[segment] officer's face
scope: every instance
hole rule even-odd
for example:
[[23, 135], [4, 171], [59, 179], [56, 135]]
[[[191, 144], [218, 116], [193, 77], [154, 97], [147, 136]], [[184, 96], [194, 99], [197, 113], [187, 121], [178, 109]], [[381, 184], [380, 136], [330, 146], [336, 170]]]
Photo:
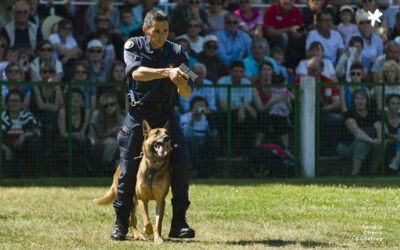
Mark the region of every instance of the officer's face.
[[153, 49], [158, 49], [164, 46], [165, 43], [169, 34], [169, 28], [168, 21], [162, 21], [158, 22], [156, 21], [152, 21], [152, 27], [148, 28], [147, 29], [144, 25], [143, 27], [143, 32], [147, 35], [149, 43]]

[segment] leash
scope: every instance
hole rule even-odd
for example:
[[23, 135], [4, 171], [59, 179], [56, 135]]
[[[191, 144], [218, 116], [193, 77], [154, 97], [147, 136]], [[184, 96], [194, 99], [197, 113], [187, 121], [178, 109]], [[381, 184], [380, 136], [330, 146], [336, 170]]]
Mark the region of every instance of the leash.
[[142, 151], [139, 155], [140, 156], [134, 157], [134, 160], [138, 159], [143, 158], [144, 154]]

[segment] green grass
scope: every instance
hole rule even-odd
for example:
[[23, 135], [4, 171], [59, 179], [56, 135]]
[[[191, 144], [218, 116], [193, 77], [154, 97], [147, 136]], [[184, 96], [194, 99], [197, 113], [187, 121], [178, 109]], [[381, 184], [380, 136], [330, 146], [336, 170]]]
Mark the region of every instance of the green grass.
[[[90, 201], [103, 195], [111, 183], [111, 178], [103, 179], [64, 179], [12, 180], [0, 179], [0, 249], [192, 249], [258, 249], [273, 248], [300, 249], [304, 248], [355, 249], [389, 248], [397, 250], [400, 245], [400, 179], [394, 178], [327, 179], [251, 180], [217, 180], [193, 181], [190, 187], [190, 199], [192, 203], [187, 215], [188, 222], [196, 231], [196, 238], [188, 240], [172, 240], [167, 238], [171, 217], [170, 193], [167, 198], [166, 214], [163, 225], [163, 236], [165, 240], [162, 246], [154, 245], [152, 240], [139, 242], [130, 240], [123, 242], [111, 242], [109, 237], [114, 221], [114, 212], [112, 206], [96, 206]], [[154, 201], [150, 206], [150, 215], [154, 222]], [[141, 216], [138, 214], [140, 231], [142, 229]]]

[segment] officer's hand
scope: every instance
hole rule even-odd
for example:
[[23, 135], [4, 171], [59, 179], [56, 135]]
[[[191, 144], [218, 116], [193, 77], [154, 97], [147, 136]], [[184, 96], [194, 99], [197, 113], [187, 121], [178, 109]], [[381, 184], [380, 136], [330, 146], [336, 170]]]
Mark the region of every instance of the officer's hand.
[[169, 77], [174, 84], [178, 86], [177, 87], [187, 84], [188, 80], [189, 80], [189, 76], [180, 69], [178, 68], [174, 68], [170, 69]]

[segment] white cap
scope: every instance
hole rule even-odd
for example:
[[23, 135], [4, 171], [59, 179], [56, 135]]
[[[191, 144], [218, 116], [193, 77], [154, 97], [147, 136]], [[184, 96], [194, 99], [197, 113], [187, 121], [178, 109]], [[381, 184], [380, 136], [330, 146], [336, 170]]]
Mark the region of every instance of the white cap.
[[354, 9], [349, 5], [343, 5], [342, 7], [341, 5], [340, 12], [341, 12], [345, 10], [349, 10], [352, 14], [353, 16], [354, 14]]
[[87, 46], [87, 49], [89, 49], [93, 47], [101, 47], [99, 48], [103, 49], [103, 46], [100, 40], [96, 39], [94, 39], [90, 41]]
[[371, 21], [368, 19], [369, 15], [365, 10], [361, 9], [357, 11], [355, 19], [356, 19], [357, 26], [361, 21]]
[[210, 41], [213, 41], [218, 43], [218, 39], [217, 36], [213, 35], [207, 35], [204, 37], [204, 41], [203, 44], [205, 44]]

